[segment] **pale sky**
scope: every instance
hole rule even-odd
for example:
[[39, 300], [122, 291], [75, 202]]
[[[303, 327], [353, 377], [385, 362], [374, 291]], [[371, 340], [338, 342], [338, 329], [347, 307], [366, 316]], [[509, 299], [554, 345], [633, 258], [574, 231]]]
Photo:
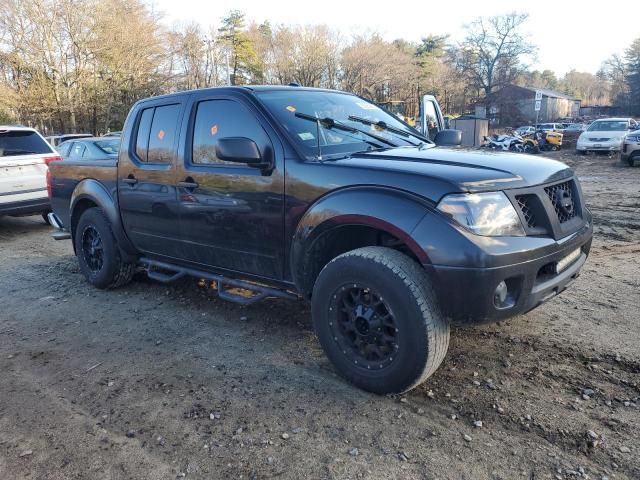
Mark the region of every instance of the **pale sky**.
[[204, 26], [211, 24], [218, 25], [221, 17], [233, 8], [243, 11], [249, 20], [260, 22], [267, 20], [273, 25], [282, 24], [308, 25], [324, 24], [346, 36], [369, 31], [378, 31], [388, 40], [399, 38], [416, 41], [429, 34], [449, 34], [452, 40], [461, 40], [463, 36], [461, 26], [476, 17], [494, 15], [516, 11], [527, 11], [531, 15], [525, 26], [534, 44], [539, 47], [537, 60], [531, 67], [539, 70], [550, 69], [560, 76], [572, 69], [595, 73], [602, 62], [614, 53], [622, 54], [634, 39], [640, 36], [640, 3], [635, 0], [585, 1], [567, 0], [509, 1], [487, 0], [412, 1], [372, 0], [365, 2], [350, 0], [258, 0], [236, 0], [232, 2], [223, 2], [195, 0], [148, 0], [157, 12], [163, 12], [166, 23], [197, 21]]

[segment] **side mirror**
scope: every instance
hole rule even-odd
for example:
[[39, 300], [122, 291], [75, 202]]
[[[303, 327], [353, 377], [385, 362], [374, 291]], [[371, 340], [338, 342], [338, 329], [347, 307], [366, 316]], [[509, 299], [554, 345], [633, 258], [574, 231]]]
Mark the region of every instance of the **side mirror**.
[[450, 129], [446, 129], [437, 133], [434, 139], [435, 144], [438, 146], [457, 146], [461, 145], [462, 141], [462, 131], [458, 130]]
[[263, 167], [268, 163], [263, 161], [261, 153], [258, 147], [254, 141], [245, 137], [228, 137], [219, 139], [216, 146], [216, 156], [221, 160], [238, 163], [242, 163], [258, 167]]

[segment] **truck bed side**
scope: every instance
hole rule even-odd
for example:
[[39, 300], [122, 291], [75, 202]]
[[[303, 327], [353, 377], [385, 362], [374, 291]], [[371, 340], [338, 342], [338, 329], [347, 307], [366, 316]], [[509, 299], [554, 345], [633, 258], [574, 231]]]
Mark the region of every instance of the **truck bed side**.
[[65, 229], [69, 229], [70, 223], [70, 203], [74, 191], [80, 182], [90, 179], [101, 183], [115, 199], [117, 183], [117, 160], [88, 161], [74, 160], [64, 160], [50, 163], [52, 199], [51, 200], [52, 210], [62, 222]]

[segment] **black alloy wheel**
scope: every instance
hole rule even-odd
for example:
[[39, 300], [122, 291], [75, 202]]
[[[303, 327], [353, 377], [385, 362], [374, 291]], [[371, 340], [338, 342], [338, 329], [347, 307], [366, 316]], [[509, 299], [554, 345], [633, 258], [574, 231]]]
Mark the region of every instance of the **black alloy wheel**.
[[344, 355], [356, 365], [363, 369], [382, 369], [391, 363], [398, 348], [398, 330], [393, 313], [381, 295], [367, 286], [357, 283], [341, 287], [334, 293], [330, 308], [334, 318], [329, 323], [330, 328]]
[[97, 206], [86, 210], [81, 214], [73, 233], [75, 250], [81, 272], [90, 284], [98, 288], [115, 288], [126, 284], [132, 279], [136, 265], [133, 261], [125, 261], [119, 248], [110, 223], [104, 213]]
[[82, 253], [86, 263], [90, 270], [95, 273], [100, 271], [103, 267], [104, 263], [104, 253], [102, 240], [98, 231], [92, 226], [88, 226], [83, 230], [82, 237]]

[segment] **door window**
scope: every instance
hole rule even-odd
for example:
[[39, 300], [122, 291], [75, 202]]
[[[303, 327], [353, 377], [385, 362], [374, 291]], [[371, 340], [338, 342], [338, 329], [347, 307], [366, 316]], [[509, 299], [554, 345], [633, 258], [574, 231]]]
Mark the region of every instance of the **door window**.
[[73, 143], [74, 142], [65, 142], [58, 147], [58, 151], [60, 155], [66, 158], [69, 156], [70, 149]]
[[69, 159], [74, 160], [78, 160], [82, 159], [85, 150], [85, 146], [82, 143], [74, 142], [70, 150], [69, 157]]
[[156, 163], [170, 163], [174, 157], [175, 143], [179, 122], [180, 108], [180, 104], [173, 104], [144, 109], [141, 114], [138, 125], [136, 140], [136, 156], [141, 162]]
[[180, 105], [176, 104], [156, 107], [154, 113], [149, 136], [147, 161], [150, 163], [170, 163], [174, 156], [174, 143], [177, 133], [180, 110]]
[[238, 163], [223, 161], [216, 157], [216, 146], [219, 138], [236, 137], [245, 137], [254, 141], [261, 150], [269, 141], [267, 136], [259, 122], [249, 110], [238, 102], [230, 100], [209, 100], [198, 103], [193, 132], [192, 157], [192, 163], [200, 165], [205, 164], [221, 165], [226, 164], [238, 167]]
[[143, 109], [138, 125], [136, 147], [136, 155], [140, 161], [147, 162], [147, 153], [149, 141], [149, 134], [153, 117], [154, 108]]

